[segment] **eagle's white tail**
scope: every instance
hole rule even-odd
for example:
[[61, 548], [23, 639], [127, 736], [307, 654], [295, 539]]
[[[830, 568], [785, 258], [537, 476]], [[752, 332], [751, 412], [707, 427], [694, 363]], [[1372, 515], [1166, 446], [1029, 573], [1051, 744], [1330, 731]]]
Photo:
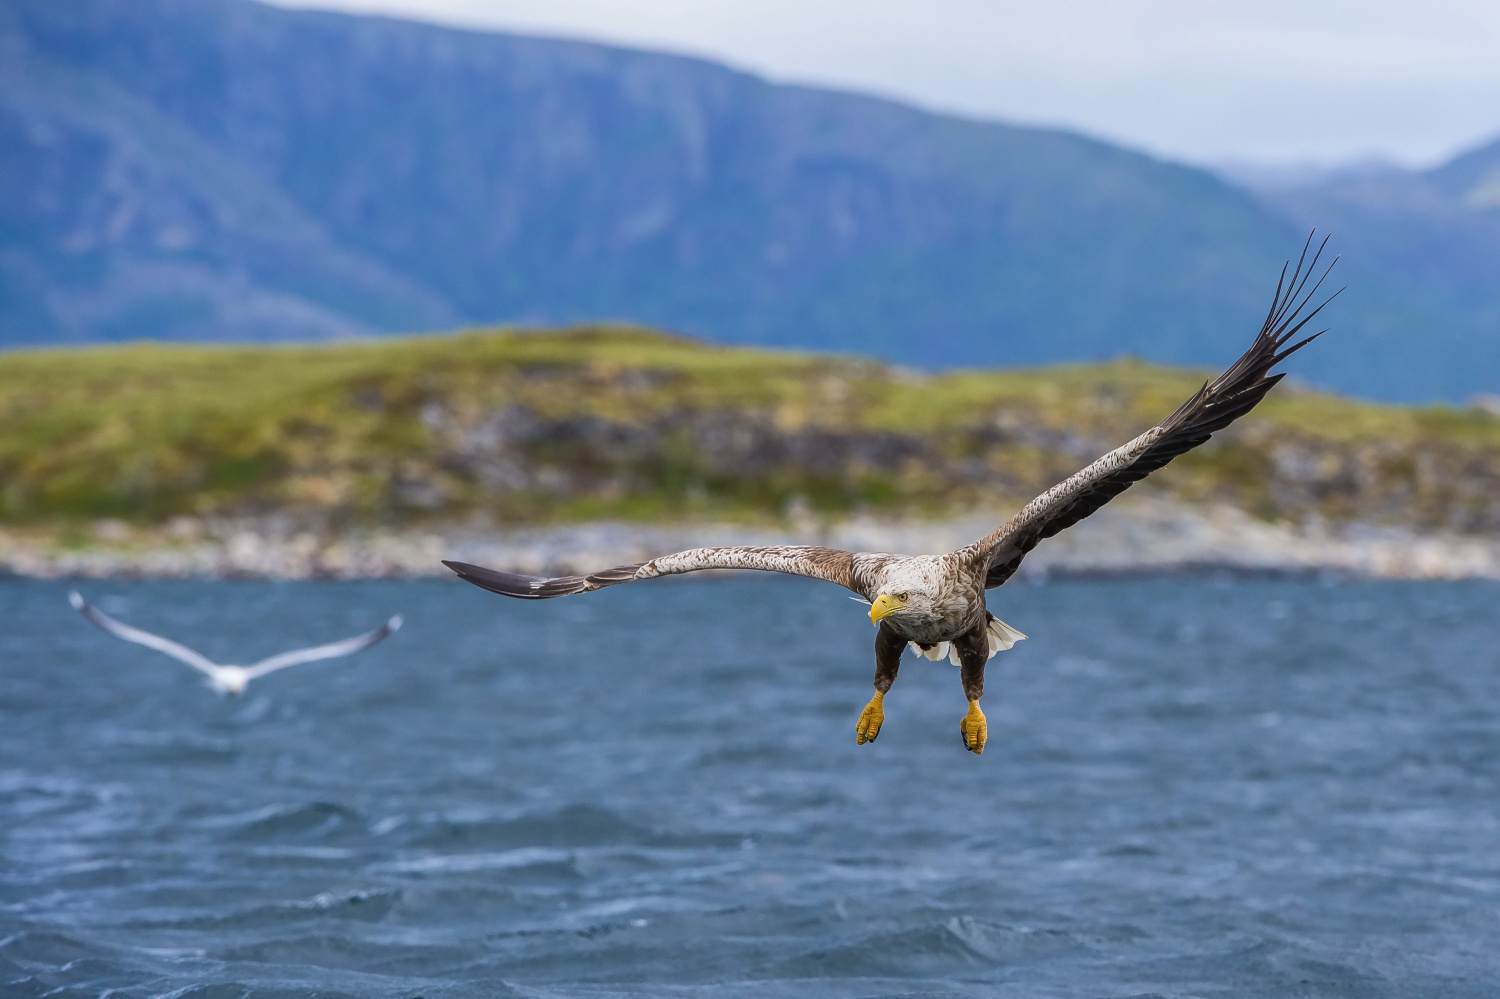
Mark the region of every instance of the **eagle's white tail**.
[[[1000, 651], [1010, 650], [1018, 641], [1028, 638], [1028, 636], [997, 618], [991, 616], [987, 626], [987, 632], [989, 649], [988, 658], [992, 658]], [[938, 661], [946, 656], [953, 665], [961, 665], [957, 648], [948, 642], [942, 642], [924, 650], [914, 642], [909, 644], [915, 653], [932, 661]]]
[[1028, 636], [997, 618], [991, 617], [988, 624], [987, 630], [989, 638], [990, 658], [1000, 651], [1010, 650], [1019, 640], [1025, 640]]

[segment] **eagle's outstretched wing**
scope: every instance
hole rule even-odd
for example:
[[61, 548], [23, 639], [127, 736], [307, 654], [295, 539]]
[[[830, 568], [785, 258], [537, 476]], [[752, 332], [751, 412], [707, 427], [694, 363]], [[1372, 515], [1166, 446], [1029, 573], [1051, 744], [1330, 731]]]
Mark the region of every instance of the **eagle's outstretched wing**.
[[877, 582], [877, 571], [896, 556], [880, 554], [856, 553], [820, 546], [766, 546], [748, 547], [699, 548], [590, 574], [547, 578], [506, 573], [456, 561], [443, 562], [465, 580], [498, 594], [525, 599], [545, 599], [590, 591], [625, 582], [709, 569], [737, 569], [770, 571], [810, 577], [839, 584], [869, 599]]
[[1317, 292], [1333, 264], [1306, 290], [1327, 241], [1326, 237], [1309, 262], [1310, 238], [1289, 281], [1284, 267], [1270, 311], [1253, 344], [1227, 371], [1201, 389], [1172, 415], [1127, 444], [1107, 454], [1031, 501], [1005, 524], [972, 547], [978, 560], [987, 566], [985, 587], [999, 587], [1015, 573], [1026, 554], [1042, 541], [1083, 520], [1133, 484], [1177, 457], [1209, 440], [1211, 435], [1250, 411], [1285, 375], [1268, 375], [1269, 369], [1322, 333], [1316, 333], [1292, 345], [1286, 346], [1337, 293], [1302, 317], [1298, 317]]
[[402, 615], [395, 615], [380, 627], [368, 632], [328, 644], [284, 652], [264, 659], [245, 668], [247, 679], [254, 679], [280, 669], [311, 662], [348, 656], [381, 642], [400, 628], [403, 622]]

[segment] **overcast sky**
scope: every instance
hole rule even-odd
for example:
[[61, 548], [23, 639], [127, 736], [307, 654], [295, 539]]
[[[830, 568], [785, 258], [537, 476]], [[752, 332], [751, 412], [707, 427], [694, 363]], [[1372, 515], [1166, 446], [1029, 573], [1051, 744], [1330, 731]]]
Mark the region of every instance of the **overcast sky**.
[[1495, 0], [1240, 0], [717, 0], [277, 0], [284, 5], [387, 13], [443, 23], [591, 39], [706, 56], [777, 79], [875, 92], [934, 108], [1014, 121], [1063, 125], [1171, 157], [1201, 163], [1333, 164], [1375, 158], [1425, 166], [1500, 134], [1500, 3]]

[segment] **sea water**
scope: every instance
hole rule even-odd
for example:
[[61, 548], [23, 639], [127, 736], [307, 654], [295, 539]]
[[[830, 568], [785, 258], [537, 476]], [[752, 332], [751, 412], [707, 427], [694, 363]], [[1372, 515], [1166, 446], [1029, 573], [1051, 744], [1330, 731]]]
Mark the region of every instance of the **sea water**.
[[401, 611], [407, 627], [356, 658], [298, 667], [255, 681], [242, 698], [217, 697], [185, 666], [97, 631], [67, 607], [67, 584], [0, 580], [0, 996], [752, 997], [955, 996], [1496, 996], [1500, 985], [1500, 586], [1186, 578], [1016, 584], [991, 594], [991, 609], [1032, 637], [989, 663], [989, 745], [981, 758], [963, 751], [958, 727], [965, 708], [956, 667], [906, 657], [877, 743], [855, 746], [855, 722], [871, 691], [873, 633], [863, 608], [834, 587], [772, 576], [656, 581], [542, 604], [507, 600], [458, 583], [80, 583], [105, 611], [234, 663], [362, 631]]

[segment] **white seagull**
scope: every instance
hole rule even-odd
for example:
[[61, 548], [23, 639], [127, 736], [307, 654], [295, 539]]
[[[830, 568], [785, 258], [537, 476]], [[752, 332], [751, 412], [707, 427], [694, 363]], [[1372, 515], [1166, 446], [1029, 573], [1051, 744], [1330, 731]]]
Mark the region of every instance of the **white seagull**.
[[401, 615], [394, 615], [381, 627], [366, 633], [324, 645], [288, 651], [262, 660], [249, 666], [217, 664], [192, 649], [171, 640], [119, 622], [86, 602], [77, 591], [69, 594], [69, 602], [90, 622], [119, 638], [162, 652], [205, 674], [208, 686], [220, 694], [237, 695], [242, 693], [250, 681], [280, 669], [314, 661], [348, 656], [379, 643], [399, 629], [404, 621]]

